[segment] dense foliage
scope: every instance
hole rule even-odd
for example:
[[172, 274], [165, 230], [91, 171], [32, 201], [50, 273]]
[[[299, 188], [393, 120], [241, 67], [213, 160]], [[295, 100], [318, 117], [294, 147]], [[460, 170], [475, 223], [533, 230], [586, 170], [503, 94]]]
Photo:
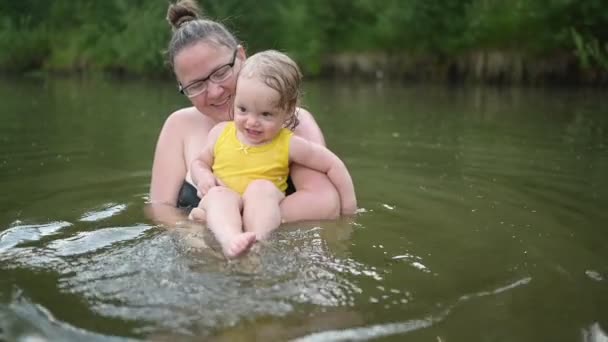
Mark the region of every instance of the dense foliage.
[[[473, 51], [515, 51], [531, 56], [551, 55], [556, 52], [576, 55], [583, 68], [608, 67], [608, 2], [604, 0], [311, 0], [261, 0], [253, 1], [231, 0], [200, 0], [208, 16], [221, 20], [245, 42], [250, 52], [268, 48], [276, 48], [288, 51], [311, 73], [319, 72], [324, 58], [332, 54], [381, 52], [386, 53], [409, 53], [448, 58]], [[168, 2], [164, 0], [51, 0], [0, 1], [0, 69], [7, 71], [50, 70], [62, 71], [99, 70], [154, 75], [167, 74], [162, 52], [170, 35], [169, 27], [164, 19]]]

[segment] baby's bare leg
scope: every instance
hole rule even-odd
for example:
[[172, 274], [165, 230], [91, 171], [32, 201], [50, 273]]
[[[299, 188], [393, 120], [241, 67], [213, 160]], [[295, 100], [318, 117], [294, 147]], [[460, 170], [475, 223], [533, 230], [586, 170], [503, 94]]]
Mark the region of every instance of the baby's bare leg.
[[248, 232], [243, 232], [242, 227], [241, 210], [243, 206], [243, 202], [238, 193], [226, 187], [220, 186], [211, 188], [201, 201], [200, 207], [205, 211], [207, 224], [220, 244], [225, 255], [230, 258], [238, 256], [246, 252], [256, 240], [255, 234]]
[[264, 239], [267, 235], [280, 226], [281, 222], [281, 213], [279, 205], [281, 201], [285, 196], [274, 184], [269, 181], [263, 180], [257, 180], [249, 184], [243, 196], [243, 222], [245, 231], [256, 233], [258, 240]]

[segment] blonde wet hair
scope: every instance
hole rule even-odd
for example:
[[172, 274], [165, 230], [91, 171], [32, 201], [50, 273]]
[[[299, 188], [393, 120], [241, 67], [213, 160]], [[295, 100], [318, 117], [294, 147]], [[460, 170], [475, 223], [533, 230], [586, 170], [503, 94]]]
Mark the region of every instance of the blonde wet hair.
[[296, 62], [284, 53], [274, 50], [267, 50], [255, 54], [247, 58], [240, 72], [239, 77], [254, 78], [258, 78], [265, 84], [279, 93], [279, 101], [276, 103], [277, 107], [288, 112], [288, 117], [284, 126], [292, 130], [299, 124], [297, 113], [302, 91], [301, 92], [302, 74]]

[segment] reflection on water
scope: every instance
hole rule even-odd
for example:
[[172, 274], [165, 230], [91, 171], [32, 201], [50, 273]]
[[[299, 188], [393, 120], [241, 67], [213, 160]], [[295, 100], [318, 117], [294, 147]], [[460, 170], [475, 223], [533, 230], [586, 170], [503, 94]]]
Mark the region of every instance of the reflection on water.
[[287, 225], [244, 258], [228, 262], [222, 256], [214, 239], [200, 226], [193, 224], [170, 230], [160, 228], [143, 216], [154, 142], [167, 113], [185, 104], [166, 82], [83, 80], [0, 81], [0, 95], [4, 105], [0, 119], [0, 206], [0, 340], [149, 340], [164, 341], [185, 340], [236, 341], [261, 340], [344, 341], [356, 340], [467, 341], [605, 341], [608, 324], [608, 251], [605, 247], [608, 197], [607, 113], [597, 90], [449, 88], [387, 84], [342, 85], [317, 83], [308, 85], [305, 104], [316, 116], [331, 148], [345, 160], [355, 180], [361, 208], [355, 219]]

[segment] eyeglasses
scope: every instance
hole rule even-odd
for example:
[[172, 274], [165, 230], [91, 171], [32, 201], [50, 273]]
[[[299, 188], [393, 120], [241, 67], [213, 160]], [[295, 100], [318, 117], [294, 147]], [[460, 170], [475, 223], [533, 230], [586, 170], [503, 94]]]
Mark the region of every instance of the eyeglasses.
[[192, 82], [185, 86], [178, 84], [178, 88], [180, 93], [185, 95], [190, 98], [197, 96], [202, 93], [206, 91], [208, 87], [208, 81], [210, 81], [217, 84], [226, 80], [232, 75], [233, 71], [233, 67], [236, 61], [236, 56], [239, 49], [235, 49], [231, 62], [221, 66], [212, 71], [211, 74], [204, 78], [196, 80]]

